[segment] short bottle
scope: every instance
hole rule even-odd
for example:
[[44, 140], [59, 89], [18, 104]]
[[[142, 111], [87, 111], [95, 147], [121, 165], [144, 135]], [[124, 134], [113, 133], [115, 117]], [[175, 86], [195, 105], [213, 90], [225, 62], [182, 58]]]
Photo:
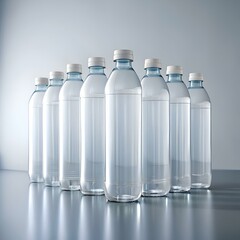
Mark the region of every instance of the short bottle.
[[190, 96], [187, 88], [182, 79], [183, 72], [182, 67], [178, 66], [168, 66], [166, 75], [168, 76], [167, 83], [169, 89], [170, 95], [170, 153], [171, 175], [171, 192], [185, 192], [190, 190], [191, 186], [191, 171], [190, 148]]
[[64, 73], [56, 71], [51, 73], [50, 71], [49, 86], [44, 96], [43, 101], [43, 173], [45, 185], [50, 186], [60, 186], [59, 177], [59, 94], [63, 81], [64, 77]]
[[104, 91], [107, 80], [107, 78], [104, 72], [105, 64], [105, 59], [101, 57], [93, 57], [88, 59], [89, 74], [84, 82], [83, 86], [80, 93], [81, 99], [81, 113], [82, 119], [81, 123], [82, 135], [81, 168], [81, 190], [83, 194], [92, 195], [100, 195], [104, 194], [105, 165], [105, 150], [106, 146], [105, 141], [106, 141], [105, 112], [105, 96]]
[[114, 61], [116, 64], [109, 78], [105, 88], [106, 106], [106, 169], [105, 194], [108, 200], [120, 202], [129, 202], [137, 200], [141, 195], [141, 94], [142, 92], [140, 80], [132, 67], [133, 53], [131, 50], [114, 50]]
[[170, 191], [170, 173], [169, 150], [169, 93], [168, 88], [160, 72], [161, 66], [159, 59], [145, 59], [145, 66], [146, 74], [143, 78], [141, 83], [142, 85], [142, 196], [164, 196]]
[[191, 188], [208, 188], [211, 184], [211, 180], [212, 176], [211, 171], [211, 102], [207, 92], [203, 86], [203, 75], [200, 73], [189, 73], [189, 86], [188, 88], [191, 99]]
[[60, 91], [59, 96], [59, 142], [60, 146], [59, 153], [60, 154], [59, 171], [60, 185], [62, 190], [80, 190], [80, 150], [81, 146], [80, 135], [81, 135], [80, 128], [81, 117], [80, 112], [80, 90], [83, 84], [82, 77], [81, 78], [82, 68], [81, 64], [67, 64], [67, 78], [64, 83]]
[[29, 157], [29, 165], [28, 169], [30, 181], [33, 182], [43, 182], [43, 125], [42, 121], [43, 110], [42, 101], [48, 85], [48, 78], [39, 77], [41, 78], [35, 78], [35, 84], [36, 88], [31, 97], [29, 101]]

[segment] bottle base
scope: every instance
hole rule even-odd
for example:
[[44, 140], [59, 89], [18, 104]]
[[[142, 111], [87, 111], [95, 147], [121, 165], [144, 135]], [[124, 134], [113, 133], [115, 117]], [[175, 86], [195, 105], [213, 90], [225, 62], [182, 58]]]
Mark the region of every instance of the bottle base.
[[191, 186], [191, 188], [198, 189], [208, 189], [210, 186], [210, 184], [196, 183], [192, 183]]
[[96, 195], [99, 196], [100, 195], [104, 195], [105, 194], [103, 189], [95, 189], [85, 190], [81, 189], [82, 194], [85, 195], [94, 195], [92, 196]]
[[80, 181], [78, 180], [63, 180], [65, 181], [60, 181], [60, 186], [61, 190], [72, 191], [76, 191], [80, 190]]
[[135, 197], [137, 196], [125, 195], [121, 195], [113, 197], [114, 196], [110, 196], [106, 194], [106, 197], [108, 201], [115, 202], [123, 202], [121, 203], [129, 202], [133, 202], [138, 201], [139, 197], [140, 199], [141, 194], [138, 195], [140, 196]]
[[46, 185], [44, 186], [55, 187], [59, 187], [60, 186], [60, 182], [57, 180], [45, 180], [44, 184]]
[[151, 182], [147, 183], [143, 183], [142, 188], [142, 196], [147, 197], [158, 197], [165, 196], [170, 190], [170, 181], [168, 180], [163, 180], [159, 181]]
[[151, 191], [146, 191], [142, 192], [142, 196], [145, 197], [161, 197], [167, 195], [167, 193], [170, 191], [165, 191], [153, 190], [149, 190]]
[[43, 183], [44, 181], [43, 177], [30, 177], [30, 182], [33, 183]]
[[105, 195], [108, 201], [119, 202], [133, 202], [138, 200], [141, 196], [141, 185], [127, 185], [119, 186], [111, 184], [106, 184], [105, 182]]
[[191, 188], [199, 188], [197, 189], [201, 188], [205, 189], [210, 187], [211, 183], [211, 181], [212, 177], [210, 173], [206, 174], [196, 174], [192, 173], [191, 178]]
[[85, 195], [104, 195], [104, 189], [103, 182], [102, 184], [98, 184], [102, 182], [101, 181], [88, 181], [84, 180], [86, 181], [81, 181], [81, 192]]
[[171, 193], [175, 193], [188, 192], [190, 191], [190, 187], [175, 186], [172, 186], [170, 190]]

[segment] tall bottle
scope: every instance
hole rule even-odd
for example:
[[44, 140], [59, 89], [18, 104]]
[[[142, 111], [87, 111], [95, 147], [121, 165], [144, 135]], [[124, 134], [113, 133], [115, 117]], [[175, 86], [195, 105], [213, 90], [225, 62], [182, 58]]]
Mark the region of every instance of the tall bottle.
[[30, 181], [33, 182], [43, 182], [43, 139], [42, 116], [43, 108], [42, 103], [45, 92], [47, 88], [48, 82], [48, 78], [44, 78], [35, 78], [35, 84], [36, 88], [31, 97], [29, 101], [29, 157], [29, 165], [28, 169]]
[[162, 196], [167, 194], [170, 189], [170, 173], [169, 150], [169, 93], [168, 88], [160, 72], [161, 66], [159, 59], [145, 59], [145, 66], [146, 74], [143, 78], [141, 83], [142, 85], [142, 196]]
[[170, 153], [171, 175], [171, 192], [182, 192], [189, 191], [191, 187], [191, 173], [190, 150], [190, 96], [187, 88], [182, 79], [183, 72], [182, 67], [178, 66], [167, 66], [167, 74], [168, 78], [167, 83], [169, 89], [170, 95]]
[[59, 94], [63, 81], [64, 77], [64, 73], [56, 71], [54, 72], [50, 72], [50, 76], [49, 80], [50, 80], [49, 86], [44, 96], [43, 101], [43, 173], [45, 185], [50, 186], [60, 186], [59, 177]]
[[203, 75], [200, 73], [189, 73], [189, 86], [188, 88], [191, 99], [191, 180], [191, 184], [192, 188], [208, 188], [211, 184], [211, 103], [208, 94], [203, 86]]
[[81, 76], [82, 70], [82, 66], [79, 64], [67, 64], [67, 78], [62, 87], [59, 94], [59, 128], [60, 160], [59, 173], [61, 189], [64, 190], [80, 190], [80, 143], [81, 145], [80, 137], [80, 133], [79, 129], [81, 117], [80, 116], [80, 90], [83, 84]]
[[137, 200], [141, 194], [141, 90], [141, 84], [139, 79], [132, 67], [133, 55], [132, 50], [115, 50], [113, 59], [116, 64], [109, 78], [105, 88], [106, 104], [106, 169], [105, 192], [107, 199], [111, 201], [125, 202]]
[[105, 164], [105, 150], [106, 146], [105, 141], [106, 141], [105, 124], [105, 98], [104, 91], [107, 80], [107, 78], [104, 72], [105, 64], [105, 59], [101, 57], [93, 57], [88, 59], [89, 74], [86, 79], [84, 83], [80, 93], [81, 99], [81, 113], [82, 119], [81, 123], [82, 135], [81, 170], [81, 190], [83, 194], [95, 195], [99, 195], [104, 194]]

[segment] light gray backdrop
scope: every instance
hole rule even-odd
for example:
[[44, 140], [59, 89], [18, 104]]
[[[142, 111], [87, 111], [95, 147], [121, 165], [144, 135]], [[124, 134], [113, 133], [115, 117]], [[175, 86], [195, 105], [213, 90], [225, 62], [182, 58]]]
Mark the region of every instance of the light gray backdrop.
[[114, 0], [20, 0], [0, 0], [0, 168], [6, 169], [27, 170], [28, 164], [28, 100], [34, 88], [34, 76], [48, 76], [48, 72], [52, 70], [65, 70], [66, 63], [82, 63], [84, 79], [87, 74], [87, 58], [91, 56], [106, 56], [107, 72], [108, 76], [113, 66], [112, 57], [114, 49], [126, 48], [133, 50], [135, 59], [133, 65], [140, 78], [144, 73], [143, 68], [144, 58], [159, 57], [163, 64], [163, 72], [164, 76], [167, 65], [182, 65], [184, 69], [184, 80], [187, 84], [188, 72], [203, 72], [205, 79], [205, 86], [212, 100], [213, 164], [213, 169], [240, 169], [240, 110], [239, 106], [240, 88], [239, 70], [240, 66], [240, 1], [235, 0]]

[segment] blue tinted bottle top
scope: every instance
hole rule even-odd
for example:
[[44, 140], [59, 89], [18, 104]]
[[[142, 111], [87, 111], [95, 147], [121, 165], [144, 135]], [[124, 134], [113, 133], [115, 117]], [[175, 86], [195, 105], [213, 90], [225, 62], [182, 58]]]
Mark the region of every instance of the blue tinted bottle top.
[[190, 73], [189, 76], [189, 88], [197, 88], [201, 87], [199, 88], [203, 87], [203, 74], [201, 73]]
[[50, 85], [55, 85], [57, 86], [62, 85], [64, 77], [64, 73], [59, 71], [51, 71], [49, 75]]

